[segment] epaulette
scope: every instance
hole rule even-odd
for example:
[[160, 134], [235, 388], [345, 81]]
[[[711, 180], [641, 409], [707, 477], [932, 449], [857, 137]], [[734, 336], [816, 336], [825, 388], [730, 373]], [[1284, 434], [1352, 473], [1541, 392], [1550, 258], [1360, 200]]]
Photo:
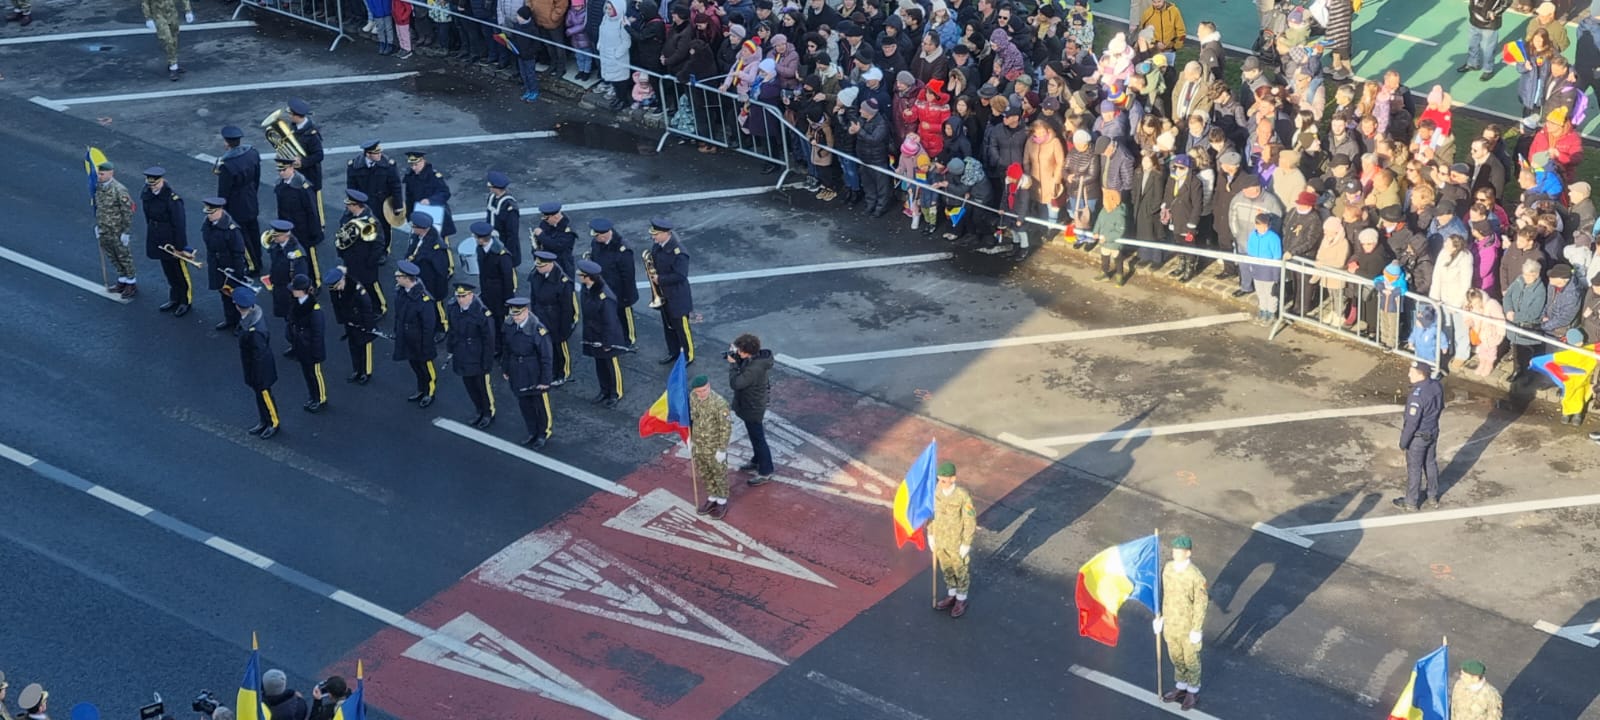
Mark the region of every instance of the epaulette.
[[487, 317], [492, 317], [492, 313], [486, 309], [485, 309], [483, 314]]
[[295, 250], [288, 251], [287, 256], [290, 259], [298, 259], [304, 256], [304, 254], [302, 250], [297, 249]]
[[547, 330], [544, 326], [540, 326], [538, 330], [540, 335], [544, 335], [547, 334]]
[[606, 296], [604, 292], [602, 292], [598, 294], [598, 299], [602, 300], [606, 299]]
[[425, 291], [421, 298], [421, 302], [429, 302], [433, 300]]
[[354, 165], [354, 159], [351, 159], [347, 161], [347, 167], [353, 167]]
[[626, 245], [620, 245], [620, 249], [619, 252], [631, 252], [631, 248]]
[[681, 248], [677, 247], [675, 247], [673, 251], [675, 255], [677, 254], [681, 254]]
[[442, 173], [435, 171], [435, 176], [438, 178], [442, 179]]

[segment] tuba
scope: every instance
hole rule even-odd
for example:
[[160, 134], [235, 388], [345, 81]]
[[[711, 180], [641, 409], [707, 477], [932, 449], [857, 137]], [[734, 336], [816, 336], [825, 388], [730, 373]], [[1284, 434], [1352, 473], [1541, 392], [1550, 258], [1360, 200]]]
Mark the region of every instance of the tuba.
[[654, 248], [643, 253], [643, 260], [649, 282], [649, 288], [651, 292], [650, 308], [659, 309], [665, 305], [665, 301], [658, 284], [656, 269], [653, 260]]
[[352, 219], [341, 226], [335, 235], [335, 243], [337, 250], [347, 250], [357, 242], [374, 242], [377, 238], [378, 232], [376, 221], [371, 216], [363, 216]]
[[306, 153], [295, 135], [293, 125], [286, 119], [284, 109], [279, 109], [272, 112], [261, 124], [268, 142], [274, 147], [279, 157], [297, 161], [305, 157]]

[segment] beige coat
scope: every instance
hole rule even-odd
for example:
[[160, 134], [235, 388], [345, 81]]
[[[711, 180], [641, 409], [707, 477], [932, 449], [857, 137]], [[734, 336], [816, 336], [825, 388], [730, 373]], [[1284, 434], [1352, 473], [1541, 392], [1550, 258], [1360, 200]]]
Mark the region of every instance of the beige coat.
[[[1335, 269], [1343, 270], [1351, 254], [1351, 242], [1346, 236], [1343, 224], [1338, 217], [1329, 217], [1323, 224], [1323, 237], [1316, 254], [1315, 261], [1318, 266]], [[1345, 280], [1326, 277], [1313, 276], [1312, 282], [1322, 284], [1328, 291], [1341, 291], [1345, 284]]]

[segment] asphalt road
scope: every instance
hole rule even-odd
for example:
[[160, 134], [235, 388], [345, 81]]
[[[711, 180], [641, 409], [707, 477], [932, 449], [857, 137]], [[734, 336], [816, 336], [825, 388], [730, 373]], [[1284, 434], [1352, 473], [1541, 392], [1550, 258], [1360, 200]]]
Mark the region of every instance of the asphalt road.
[[[552, 137], [441, 145], [430, 155], [451, 178], [458, 212], [477, 211], [483, 169], [507, 170], [523, 203], [643, 201], [575, 214], [576, 226], [603, 210], [638, 249], [649, 216], [673, 215], [695, 263], [699, 370], [725, 391], [717, 350], [750, 329], [787, 357], [776, 377], [773, 430], [783, 482], [752, 491], [735, 474], [734, 510], [720, 527], [673, 508], [691, 501], [684, 462], [663, 438], [638, 440], [633, 424], [663, 384], [661, 335], [641, 303], [640, 353], [623, 359], [627, 397], [615, 412], [591, 407], [592, 370], [556, 393], [556, 438], [540, 463], [492, 445], [523, 436], [508, 402], [488, 435], [456, 434], [432, 421], [467, 418], [469, 403], [450, 374], [427, 411], [404, 403], [411, 380], [380, 339], [374, 384], [347, 387], [342, 347], [329, 347], [330, 409], [315, 417], [299, 412], [299, 375], [279, 361], [283, 433], [266, 443], [244, 434], [254, 414], [213, 294], [198, 292], [195, 313], [177, 320], [154, 311], [164, 288], [156, 263], [140, 258], [142, 297], [124, 306], [9, 260], [0, 265], [0, 443], [13, 450], [0, 468], [10, 511], [0, 542], [13, 590], [0, 596], [14, 633], [1, 667], [14, 687], [43, 680], [61, 713], [79, 699], [128, 715], [154, 690], [181, 707], [202, 687], [231, 698], [253, 631], [299, 689], [365, 660], [375, 716], [403, 718], [726, 717], [735, 718], [1158, 717], [1147, 615], [1129, 608], [1122, 647], [1106, 648], [1075, 637], [1072, 574], [1094, 551], [1155, 529], [1192, 534], [1213, 591], [1204, 710], [1216, 717], [1352, 718], [1386, 712], [1413, 661], [1447, 635], [1457, 657], [1483, 656], [1513, 718], [1593, 718], [1595, 649], [1533, 630], [1539, 620], [1566, 626], [1598, 620], [1593, 505], [1473, 516], [1409, 516], [1405, 524], [1308, 535], [1309, 550], [1251, 529], [1390, 518], [1399, 469], [1392, 405], [1405, 380], [1399, 363], [1299, 331], [1270, 342], [1233, 307], [1145, 276], [1119, 291], [1094, 284], [1084, 260], [1050, 248], [1020, 265], [957, 252], [894, 223], [823, 208], [802, 191], [749, 191], [768, 182], [750, 163], [670, 148], [659, 157], [574, 146]], [[220, 124], [251, 126], [293, 92], [311, 101], [331, 145], [505, 135], [587, 118], [566, 105], [508, 103], [496, 81], [418, 59], [403, 68], [357, 44], [326, 54], [322, 39], [271, 26], [185, 33], [188, 76], [175, 86], [157, 72], [153, 37], [0, 46], [9, 168], [0, 185], [10, 229], [0, 247], [99, 282], [81, 164], [83, 145], [104, 147], [136, 190], [139, 168], [158, 163], [191, 202], [212, 192], [207, 163]], [[1592, 493], [1593, 447], [1554, 424], [1551, 407], [1518, 408], [1455, 378], [1443, 445], [1447, 510], [1471, 510]], [[972, 613], [957, 623], [927, 612], [927, 557], [892, 547], [886, 501], [897, 478], [931, 436], [959, 464], [981, 507]], [[420, 70], [421, 76], [332, 86], [74, 102], [59, 111], [33, 102], [257, 82], [236, 72], [270, 57], [292, 57], [273, 74], [300, 80]], [[138, 18], [55, 7], [28, 33], [127, 27]], [[1072, 671], [1110, 675], [1137, 689], [1131, 698]], [[328, 198], [342, 192], [339, 158], [329, 158]], [[141, 517], [115, 505], [121, 496], [156, 511]], [[617, 481], [620, 494], [596, 491], [583, 478]], [[938, 347], [1009, 338], [1022, 346]], [[73, 490], [80, 480], [119, 494]], [[16, 451], [49, 465], [24, 469]]]

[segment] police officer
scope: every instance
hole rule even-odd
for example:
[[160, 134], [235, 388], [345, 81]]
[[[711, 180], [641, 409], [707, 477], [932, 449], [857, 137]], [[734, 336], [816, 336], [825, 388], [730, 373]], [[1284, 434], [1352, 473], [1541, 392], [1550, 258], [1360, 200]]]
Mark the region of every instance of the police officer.
[[272, 294], [273, 316], [287, 319], [293, 302], [291, 286], [294, 277], [308, 274], [311, 270], [309, 260], [304, 249], [293, 235], [294, 223], [280, 219], [272, 221], [270, 225], [273, 232], [271, 244], [268, 248], [269, 272], [265, 282]]
[[1410, 370], [1411, 391], [1406, 405], [1404, 422], [1399, 442], [1400, 448], [1406, 452], [1407, 484], [1405, 495], [1393, 499], [1392, 504], [1405, 511], [1419, 510], [1422, 498], [1424, 474], [1427, 482], [1426, 488], [1428, 499], [1433, 507], [1439, 507], [1437, 447], [1439, 432], [1439, 421], [1444, 408], [1442, 384], [1433, 377], [1432, 366], [1418, 361]]
[[551, 386], [561, 386], [571, 379], [571, 357], [568, 341], [576, 326], [579, 309], [576, 291], [571, 278], [559, 267], [556, 253], [546, 250], [534, 252], [534, 267], [528, 277], [529, 298], [533, 312], [550, 332], [555, 376]]
[[184, 205], [182, 199], [164, 178], [165, 170], [158, 165], [145, 169], [146, 186], [141, 195], [141, 203], [146, 222], [146, 252], [148, 258], [158, 260], [169, 284], [169, 300], [158, 308], [162, 312], [172, 312], [176, 318], [188, 314], [192, 301], [192, 284], [187, 263], [172, 254], [177, 253], [192, 257], [193, 251], [188, 242], [184, 217]]
[[650, 280], [664, 300], [660, 310], [668, 353], [659, 363], [665, 365], [675, 362], [681, 350], [686, 356], [686, 361], [691, 364], [695, 359], [693, 338], [688, 317], [693, 309], [689, 278], [689, 255], [683, 250], [673, 232], [673, 224], [665, 217], [652, 218], [650, 230], [652, 246], [646, 250], [647, 268], [651, 269]]
[[530, 309], [531, 302], [526, 298], [517, 297], [507, 300], [508, 318], [504, 328], [506, 339], [506, 350], [502, 357], [502, 373], [517, 398], [519, 409], [525, 421], [529, 434], [522, 444], [537, 449], [544, 447], [553, 430], [553, 420], [548, 391], [552, 386], [553, 367], [551, 345], [548, 330]]
[[933, 517], [928, 526], [927, 537], [937, 565], [941, 569], [947, 588], [947, 597], [932, 606], [937, 611], [948, 611], [953, 619], [965, 615], [970, 584], [971, 547], [975, 532], [975, 511], [969, 492], [956, 484], [957, 471], [954, 462], [942, 461], [936, 468], [937, 483]]
[[250, 259], [249, 273], [263, 267], [261, 254], [258, 193], [261, 182], [261, 165], [259, 152], [251, 145], [242, 143], [243, 131], [238, 127], [229, 125], [220, 129], [225, 153], [217, 159], [214, 169], [217, 180], [217, 196], [227, 201], [228, 214], [239, 227], [246, 241], [246, 250]]
[[[434, 224], [433, 218], [426, 213], [418, 211], [411, 215], [412, 236], [405, 257], [420, 269], [422, 282], [430, 295], [436, 298], [442, 297], [441, 293], [453, 275], [453, 259]], [[441, 305], [440, 316], [444, 312]]]
[[236, 306], [230, 297], [235, 285], [246, 277], [246, 269], [250, 262], [246, 252], [247, 243], [240, 227], [226, 210], [227, 199], [215, 196], [203, 199], [204, 220], [201, 225], [201, 238], [206, 249], [208, 282], [208, 288], [219, 292], [225, 319], [213, 327], [218, 331], [234, 329], [239, 326], [239, 314]]
[[[520, 213], [516, 198], [507, 191], [510, 181], [505, 173], [497, 171], [488, 171], [486, 178], [488, 193], [486, 203], [486, 220], [502, 239], [510, 239], [508, 249], [514, 268], [520, 266], [522, 255], [518, 240], [520, 233]], [[502, 316], [504, 310], [497, 310]], [[497, 306], [493, 304], [488, 305], [492, 308]]]
[[395, 275], [397, 286], [393, 307], [395, 327], [393, 360], [408, 362], [416, 381], [416, 391], [406, 399], [424, 408], [432, 404], [437, 378], [434, 362], [437, 352], [433, 338], [437, 331], [440, 316], [439, 303], [425, 288], [419, 279], [421, 268], [409, 261], [402, 261], [397, 264]]
[[368, 199], [365, 204], [371, 209], [379, 227], [378, 238], [385, 258], [388, 254], [391, 246], [391, 227], [382, 209], [392, 197], [398, 205], [403, 197], [398, 168], [394, 160], [384, 155], [380, 142], [374, 139], [361, 144], [362, 156], [347, 161], [346, 180], [347, 188], [359, 190], [367, 195]]
[[1171, 542], [1172, 559], [1163, 567], [1161, 579], [1161, 613], [1153, 622], [1154, 631], [1162, 636], [1173, 664], [1176, 681], [1175, 689], [1162, 695], [1163, 702], [1180, 702], [1183, 710], [1190, 710], [1197, 704], [1201, 681], [1201, 664], [1199, 653], [1203, 638], [1202, 629], [1209, 601], [1206, 578], [1191, 562], [1192, 540], [1188, 535], [1180, 535]]
[[[477, 265], [479, 272], [479, 298], [494, 316], [496, 328], [504, 324], [507, 307], [504, 302], [514, 296], [518, 287], [515, 263], [508, 247], [500, 239], [505, 236], [499, 235], [487, 221], [477, 221], [470, 228], [476, 242]], [[498, 333], [496, 355], [500, 353], [504, 345], [503, 333]]]
[[379, 271], [386, 249], [380, 244], [384, 233], [383, 228], [371, 211], [369, 204], [370, 197], [364, 191], [353, 189], [346, 189], [345, 208], [338, 225], [341, 232], [353, 222], [364, 221], [371, 222], [377, 229], [377, 234], [371, 241], [358, 236], [346, 246], [337, 250], [347, 272], [355, 282], [363, 286], [375, 301], [380, 315], [387, 311], [387, 304], [379, 284]]
[[412, 216], [418, 205], [440, 207], [444, 209], [442, 226], [439, 230], [445, 240], [454, 235], [456, 230], [448, 203], [451, 196], [451, 191], [441, 172], [437, 171], [426, 159], [426, 151], [412, 151], [407, 153], [408, 167], [402, 178], [405, 194], [405, 211], [408, 218]]
[[532, 232], [532, 246], [535, 251], [547, 251], [555, 254], [557, 262], [567, 276], [571, 277], [575, 273], [574, 252], [576, 241], [576, 234], [571, 230], [570, 221], [562, 212], [562, 205], [557, 202], [545, 202], [538, 207], [542, 219]]
[[452, 369], [462, 380], [476, 411], [476, 417], [468, 423], [477, 429], [487, 429], [495, 416], [495, 403], [488, 375], [494, 366], [496, 327], [493, 314], [477, 299], [475, 284], [460, 282], [455, 285], [455, 301], [447, 309], [450, 325], [446, 340]]
[[374, 370], [371, 348], [378, 319], [375, 304], [363, 285], [348, 279], [344, 267], [335, 267], [323, 279], [323, 285], [330, 290], [330, 303], [334, 312], [335, 321], [345, 327], [345, 337], [350, 355], [353, 372], [347, 378], [347, 383], [368, 384]]
[[271, 389], [277, 378], [275, 360], [270, 345], [270, 332], [263, 312], [257, 304], [257, 295], [249, 286], [234, 289], [232, 298], [240, 315], [239, 349], [245, 384], [252, 390], [258, 413], [258, 423], [249, 429], [249, 433], [266, 439], [275, 435], [280, 425]]
[[310, 186], [309, 179], [295, 169], [295, 161], [280, 157], [275, 160], [278, 170], [279, 181], [273, 186], [277, 207], [277, 218], [294, 223], [296, 235], [305, 251], [313, 271], [310, 276], [320, 279], [316, 247], [323, 241], [323, 225], [320, 203], [317, 192]]
[[308, 401], [303, 404], [303, 409], [312, 413], [318, 412], [327, 404], [327, 393], [321, 365], [326, 359], [325, 332], [325, 317], [316, 296], [316, 288], [307, 275], [296, 275], [291, 282], [291, 291], [294, 304], [291, 308], [288, 325], [289, 349], [299, 364], [307, 387]]
[[631, 307], [637, 302], [639, 295], [636, 283], [635, 259], [631, 250], [620, 237], [611, 220], [604, 218], [596, 218], [590, 221], [591, 245], [586, 257], [599, 265], [604, 282], [615, 302], [618, 318], [630, 352], [637, 343], [634, 321]]
[[322, 164], [324, 160], [323, 138], [318, 127], [310, 118], [311, 108], [307, 102], [299, 98], [289, 98], [288, 107], [294, 135], [305, 155], [295, 162], [295, 166], [311, 185], [317, 203], [319, 224], [323, 219], [321, 212], [321, 192], [323, 184]]
[[583, 321], [582, 350], [583, 354], [594, 359], [600, 390], [590, 402], [603, 404], [607, 409], [616, 407], [622, 395], [623, 385], [619, 357], [626, 349], [624, 332], [616, 309], [617, 302], [603, 277], [603, 269], [596, 261], [586, 259], [577, 262], [579, 281], [584, 287], [580, 294]]

